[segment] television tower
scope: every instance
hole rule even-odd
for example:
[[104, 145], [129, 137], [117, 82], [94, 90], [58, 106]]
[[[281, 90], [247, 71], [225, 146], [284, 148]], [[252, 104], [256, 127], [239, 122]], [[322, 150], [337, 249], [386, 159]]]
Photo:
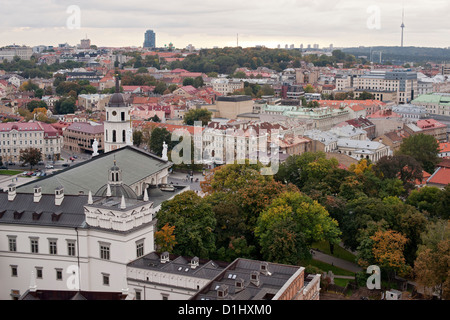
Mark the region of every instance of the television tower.
[[401, 46], [403, 49], [404, 39], [404, 30], [405, 26], [404, 21], [404, 8], [402, 11], [402, 22], [401, 27], [402, 31], [401, 32]]

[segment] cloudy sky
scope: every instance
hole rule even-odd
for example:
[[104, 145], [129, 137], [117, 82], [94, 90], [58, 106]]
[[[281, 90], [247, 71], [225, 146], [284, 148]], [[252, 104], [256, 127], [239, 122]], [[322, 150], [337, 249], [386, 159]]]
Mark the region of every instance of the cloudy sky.
[[318, 43], [322, 47], [332, 44], [336, 47], [390, 45], [400, 45], [400, 29], [403, 5], [405, 12], [405, 46], [450, 47], [450, 41], [450, 1], [446, 0], [333, 0], [152, 0], [80, 0], [2, 0], [0, 8], [0, 46], [12, 44], [39, 45], [55, 45], [66, 42], [74, 46], [87, 35], [93, 44], [100, 46], [142, 46], [146, 29], [155, 30], [157, 46], [172, 43], [179, 49], [191, 44], [196, 47], [235, 46], [239, 35], [239, 43], [242, 47], [261, 45], [274, 48], [278, 45], [292, 44], [296, 46]]

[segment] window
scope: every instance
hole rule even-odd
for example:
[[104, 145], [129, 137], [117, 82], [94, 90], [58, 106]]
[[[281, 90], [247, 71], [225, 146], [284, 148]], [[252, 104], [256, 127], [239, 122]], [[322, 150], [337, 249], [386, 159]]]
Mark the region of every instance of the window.
[[137, 242], [136, 243], [136, 250], [137, 256], [138, 258], [144, 255], [144, 242], [145, 241], [141, 240]]
[[57, 241], [55, 240], [49, 240], [49, 253], [53, 255], [56, 255], [57, 253]]
[[116, 130], [113, 130], [112, 133], [112, 142], [116, 142]]
[[102, 277], [103, 281], [103, 285], [109, 286], [110, 283], [109, 278], [110, 275], [108, 274], [104, 274], [103, 272]]
[[136, 300], [141, 300], [141, 291], [136, 290], [135, 293]]
[[125, 112], [121, 112], [121, 121], [125, 121]]
[[123, 142], [126, 142], [126, 132], [124, 129], [122, 132], [122, 138]]
[[9, 246], [9, 251], [14, 252], [18, 251], [17, 250], [17, 246], [16, 237], [14, 236], [8, 236]]
[[18, 267], [15, 265], [11, 265], [11, 276], [13, 277], [17, 277], [18, 275]]
[[63, 280], [62, 271], [62, 269], [56, 269], [56, 280]]
[[36, 237], [35, 239], [31, 239], [31, 252], [34, 253], [38, 253], [39, 251], [38, 244], [38, 240]]
[[36, 267], [36, 278], [38, 279], [42, 279], [43, 277], [43, 271], [42, 267]]
[[108, 244], [100, 244], [100, 258], [104, 260], [110, 260], [110, 245]]
[[169, 295], [165, 294], [162, 294], [162, 300], [169, 300]]
[[75, 241], [73, 240], [69, 240], [71, 241], [67, 241], [68, 255], [71, 256], [75, 256]]

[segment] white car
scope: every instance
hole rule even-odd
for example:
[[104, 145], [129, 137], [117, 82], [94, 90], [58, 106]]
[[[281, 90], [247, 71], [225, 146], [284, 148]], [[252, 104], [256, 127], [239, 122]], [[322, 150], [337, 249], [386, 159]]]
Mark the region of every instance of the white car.
[[47, 169], [52, 169], [55, 167], [52, 165], [48, 164], [44, 167]]

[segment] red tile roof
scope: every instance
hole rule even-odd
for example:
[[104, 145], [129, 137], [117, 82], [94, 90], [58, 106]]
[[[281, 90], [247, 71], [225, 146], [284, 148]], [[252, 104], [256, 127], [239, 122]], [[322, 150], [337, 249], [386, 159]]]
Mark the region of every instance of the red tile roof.
[[428, 179], [427, 183], [430, 184], [436, 184], [445, 186], [450, 183], [450, 167], [441, 167], [436, 170], [436, 172]]

